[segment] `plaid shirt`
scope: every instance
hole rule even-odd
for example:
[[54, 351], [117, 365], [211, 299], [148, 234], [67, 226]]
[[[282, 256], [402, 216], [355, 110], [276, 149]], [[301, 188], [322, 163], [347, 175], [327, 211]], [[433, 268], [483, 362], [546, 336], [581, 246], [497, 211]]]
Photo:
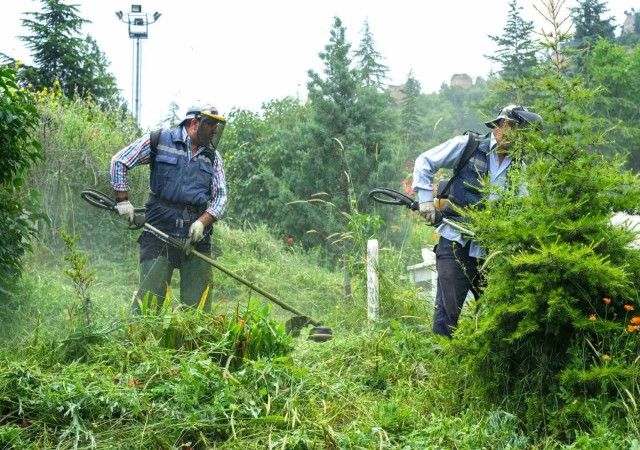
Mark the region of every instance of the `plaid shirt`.
[[[139, 139], [121, 150], [111, 158], [110, 174], [111, 186], [114, 191], [128, 192], [127, 176], [128, 170], [138, 166], [150, 163], [150, 133], [147, 133]], [[206, 211], [217, 220], [223, 215], [227, 200], [226, 183], [222, 158], [216, 149], [213, 165], [213, 172], [211, 180], [211, 188], [212, 196]], [[188, 148], [191, 148], [191, 142], [185, 128], [182, 126], [182, 138]], [[204, 147], [200, 147], [197, 152], [196, 156], [205, 150]], [[192, 157], [191, 152], [187, 152], [190, 160]]]

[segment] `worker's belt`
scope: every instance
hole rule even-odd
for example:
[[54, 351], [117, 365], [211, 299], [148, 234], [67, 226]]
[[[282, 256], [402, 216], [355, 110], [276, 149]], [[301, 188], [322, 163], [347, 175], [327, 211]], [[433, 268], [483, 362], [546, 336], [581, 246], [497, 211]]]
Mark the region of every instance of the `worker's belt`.
[[149, 193], [147, 204], [148, 205], [158, 204], [165, 207], [183, 211], [182, 212], [184, 222], [185, 221], [190, 221], [190, 216], [193, 214], [200, 216], [206, 209], [208, 205], [206, 203], [199, 205], [194, 205], [183, 203], [177, 203], [168, 201], [159, 197], [152, 193]]

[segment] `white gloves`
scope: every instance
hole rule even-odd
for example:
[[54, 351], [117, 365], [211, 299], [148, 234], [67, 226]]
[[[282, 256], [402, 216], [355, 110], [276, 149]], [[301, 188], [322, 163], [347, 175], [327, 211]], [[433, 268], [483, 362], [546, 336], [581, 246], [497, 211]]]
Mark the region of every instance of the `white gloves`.
[[190, 226], [189, 231], [189, 235], [188, 235], [192, 243], [194, 243], [198, 242], [202, 239], [204, 232], [204, 225], [201, 221], [197, 220]]
[[422, 217], [431, 225], [435, 223], [436, 219], [436, 210], [433, 201], [427, 201], [419, 203], [419, 211]]
[[116, 209], [119, 215], [127, 219], [132, 224], [134, 217], [134, 208], [132, 204], [127, 200], [117, 203], [116, 204]]

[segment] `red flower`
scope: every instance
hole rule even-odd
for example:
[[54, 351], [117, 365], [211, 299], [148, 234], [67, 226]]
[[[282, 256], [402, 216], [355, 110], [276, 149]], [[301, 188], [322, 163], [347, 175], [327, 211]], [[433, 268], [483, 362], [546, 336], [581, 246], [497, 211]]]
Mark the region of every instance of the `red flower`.
[[413, 195], [414, 193], [413, 189], [411, 188], [413, 187], [409, 187], [404, 191], [409, 195]]
[[290, 236], [287, 240], [288, 245], [289, 244], [292, 244], [294, 241], [295, 240], [291, 237]]
[[402, 184], [404, 185], [402, 186], [407, 186], [409, 184], [409, 180], [408, 179], [404, 179], [406, 180], [403, 180]]

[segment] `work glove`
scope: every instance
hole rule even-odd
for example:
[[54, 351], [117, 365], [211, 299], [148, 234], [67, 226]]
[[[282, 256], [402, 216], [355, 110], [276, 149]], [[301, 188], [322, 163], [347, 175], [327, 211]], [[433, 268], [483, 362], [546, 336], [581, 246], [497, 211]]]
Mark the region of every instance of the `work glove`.
[[192, 243], [199, 242], [203, 238], [204, 230], [204, 225], [201, 221], [197, 220], [192, 223], [189, 229], [189, 238]]
[[120, 216], [125, 218], [130, 222], [128, 223], [133, 223], [134, 217], [134, 208], [132, 204], [127, 200], [117, 203], [116, 204], [116, 210]]
[[421, 216], [431, 225], [435, 224], [436, 218], [436, 210], [433, 201], [427, 201], [419, 203], [419, 211]]

